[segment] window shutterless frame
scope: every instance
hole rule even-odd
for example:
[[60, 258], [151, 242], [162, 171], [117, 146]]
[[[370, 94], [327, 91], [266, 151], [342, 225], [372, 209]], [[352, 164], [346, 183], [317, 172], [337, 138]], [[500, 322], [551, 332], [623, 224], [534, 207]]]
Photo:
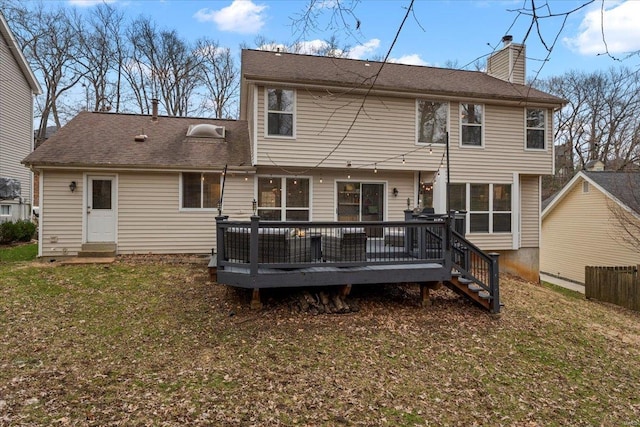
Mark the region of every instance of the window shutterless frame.
[[296, 134], [295, 130], [296, 114], [296, 91], [293, 89], [289, 89], [277, 87], [265, 87], [264, 93], [265, 99], [264, 104], [265, 108], [264, 125], [264, 136], [270, 138], [276, 138], [295, 139]]
[[547, 146], [546, 141], [547, 134], [546, 123], [547, 114], [546, 109], [540, 108], [525, 108], [525, 149], [530, 150], [546, 150]]
[[484, 123], [485, 109], [484, 104], [470, 103], [460, 103], [459, 111], [460, 113], [460, 147], [480, 148], [484, 148]]
[[445, 144], [449, 123], [449, 102], [425, 99], [416, 99], [416, 145]]

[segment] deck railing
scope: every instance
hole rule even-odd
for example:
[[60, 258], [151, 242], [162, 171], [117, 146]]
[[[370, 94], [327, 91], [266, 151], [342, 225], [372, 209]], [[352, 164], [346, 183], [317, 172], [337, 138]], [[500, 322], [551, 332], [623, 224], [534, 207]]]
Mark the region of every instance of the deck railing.
[[500, 310], [498, 253], [485, 253], [469, 241], [461, 234], [455, 230], [451, 230], [451, 249], [453, 268], [456, 270], [464, 277], [471, 280], [479, 286], [489, 293], [491, 301], [491, 311], [498, 314]]
[[285, 222], [263, 221], [255, 215], [250, 221], [230, 221], [225, 217], [217, 217], [217, 266], [221, 267], [239, 265], [249, 267], [255, 273], [261, 268], [287, 269], [316, 266], [326, 266], [329, 262], [332, 266], [341, 267], [393, 264], [401, 263], [406, 264], [432, 262], [450, 266], [449, 257], [445, 246], [446, 222], [439, 219], [415, 219], [411, 221], [361, 222]]

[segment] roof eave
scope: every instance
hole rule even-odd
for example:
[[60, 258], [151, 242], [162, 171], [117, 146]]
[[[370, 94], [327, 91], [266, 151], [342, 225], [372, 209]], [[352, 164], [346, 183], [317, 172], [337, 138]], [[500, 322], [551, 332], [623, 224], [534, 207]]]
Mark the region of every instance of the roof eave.
[[439, 91], [434, 90], [422, 92], [411, 89], [399, 87], [381, 86], [377, 86], [371, 91], [368, 85], [364, 85], [354, 88], [354, 86], [346, 82], [325, 81], [298, 79], [294, 80], [280, 79], [255, 75], [245, 75], [243, 77], [248, 84], [277, 85], [283, 85], [294, 88], [298, 87], [323, 89], [330, 88], [350, 89], [353, 92], [368, 92], [376, 94], [389, 94], [411, 96], [434, 96], [449, 100], [460, 99], [488, 99], [502, 101], [510, 103], [515, 103], [519, 105], [528, 104], [545, 105], [551, 108], [557, 109], [562, 107], [566, 102], [560, 99], [547, 99], [534, 97], [518, 96], [510, 96], [469, 92]]

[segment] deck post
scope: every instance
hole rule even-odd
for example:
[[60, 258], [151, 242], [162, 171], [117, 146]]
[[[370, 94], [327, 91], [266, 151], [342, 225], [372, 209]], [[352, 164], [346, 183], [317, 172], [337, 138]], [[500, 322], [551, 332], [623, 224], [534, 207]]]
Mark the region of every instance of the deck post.
[[[225, 260], [224, 253], [225, 255], [224, 236], [227, 228], [221, 225], [228, 220], [228, 215], [220, 215], [216, 217], [216, 244], [217, 264], [219, 265], [221, 261]], [[224, 269], [224, 267], [221, 268]]]
[[351, 291], [352, 287], [351, 283], [346, 285], [344, 285], [340, 286], [338, 294], [339, 294], [339, 296], [343, 298], [349, 295]]
[[491, 303], [491, 309], [490, 309], [493, 314], [500, 314], [500, 306], [499, 283], [499, 265], [498, 260], [500, 253], [493, 252], [488, 254], [491, 258], [491, 268], [490, 289], [492, 298]]
[[[404, 238], [404, 250], [407, 254], [411, 253], [412, 247], [413, 238], [413, 234], [416, 230], [412, 227], [405, 227]], [[408, 223], [414, 220], [413, 211], [407, 208], [404, 212], [404, 222]]]
[[433, 304], [430, 298], [430, 291], [431, 287], [427, 284], [426, 283], [422, 283], [420, 284], [421, 306], [424, 307], [429, 307]]
[[260, 296], [260, 289], [255, 287], [252, 291], [252, 297], [250, 305], [251, 310], [258, 310], [262, 309], [262, 304]]
[[258, 263], [259, 241], [259, 223], [260, 217], [256, 215], [251, 215], [250, 234], [249, 254], [250, 270], [250, 275], [254, 277], [258, 276]]

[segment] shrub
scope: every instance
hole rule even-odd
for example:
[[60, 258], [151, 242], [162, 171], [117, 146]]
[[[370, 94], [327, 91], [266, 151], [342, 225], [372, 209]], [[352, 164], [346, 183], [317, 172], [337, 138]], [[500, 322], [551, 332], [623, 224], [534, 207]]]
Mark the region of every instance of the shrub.
[[36, 225], [30, 221], [26, 220], [21, 220], [14, 222], [5, 222], [0, 224], [0, 243], [27, 242], [33, 238], [36, 230]]

